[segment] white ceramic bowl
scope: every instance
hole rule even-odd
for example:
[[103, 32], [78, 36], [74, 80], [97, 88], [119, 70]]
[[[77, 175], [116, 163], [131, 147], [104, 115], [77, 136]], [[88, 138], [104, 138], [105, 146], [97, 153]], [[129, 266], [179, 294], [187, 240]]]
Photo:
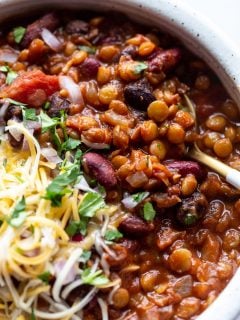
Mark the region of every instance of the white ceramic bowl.
[[[26, 15], [31, 11], [38, 11], [39, 9], [56, 8], [80, 9], [83, 8], [92, 9], [96, 11], [109, 9], [124, 12], [131, 18], [145, 24], [153, 25], [174, 35], [180, 39], [191, 51], [206, 61], [219, 77], [232, 98], [240, 105], [240, 53], [233, 43], [230, 42], [223, 33], [218, 30], [212, 23], [182, 3], [178, 0], [107, 0], [103, 1], [99, 0], [37, 0], [0, 0], [0, 22], [13, 16], [20, 15]], [[238, 270], [228, 285], [210, 307], [197, 318], [199, 320], [230, 320], [237, 319], [237, 315], [240, 311], [240, 270]]]

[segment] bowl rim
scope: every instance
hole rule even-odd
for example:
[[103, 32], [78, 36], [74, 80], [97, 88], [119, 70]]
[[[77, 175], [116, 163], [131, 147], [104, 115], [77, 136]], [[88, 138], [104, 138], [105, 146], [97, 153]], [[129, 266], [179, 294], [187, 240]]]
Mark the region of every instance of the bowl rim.
[[[193, 9], [185, 3], [177, 0], [110, 0], [106, 1], [92, 0], [68, 0], [66, 3], [61, 0], [43, 0], [39, 1], [29, 0], [0, 0], [0, 21], [24, 11], [24, 15], [32, 9], [39, 9], [44, 7], [73, 8], [85, 8], [96, 9], [96, 4], [100, 10], [115, 10], [125, 13], [135, 20], [145, 23], [155, 25], [173, 34], [182, 41], [183, 44], [198, 55], [207, 62], [220, 79], [230, 95], [237, 103], [240, 107], [240, 52], [234, 42], [230, 40], [224, 32], [207, 18]], [[240, 310], [237, 301], [240, 300], [240, 269], [238, 269], [225, 288], [211, 305], [201, 314], [196, 318], [199, 320], [231, 320], [235, 319]]]

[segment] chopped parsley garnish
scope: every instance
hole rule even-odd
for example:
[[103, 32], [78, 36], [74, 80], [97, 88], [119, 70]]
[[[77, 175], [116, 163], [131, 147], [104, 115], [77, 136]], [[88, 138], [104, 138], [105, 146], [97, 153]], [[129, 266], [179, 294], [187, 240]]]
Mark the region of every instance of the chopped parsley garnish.
[[83, 252], [80, 258], [82, 262], [82, 259], [85, 264], [90, 258], [91, 256], [91, 251], [89, 251], [83, 250]]
[[138, 62], [134, 67], [134, 74], [139, 75], [137, 74], [141, 74], [144, 70], [148, 68], [148, 65], [146, 63], [142, 62]]
[[20, 26], [13, 29], [13, 33], [15, 41], [15, 42], [19, 44], [23, 38], [25, 34], [26, 30], [27, 29], [21, 26]]
[[24, 197], [22, 197], [22, 198], [16, 205], [11, 215], [7, 220], [8, 223], [13, 227], [18, 227], [25, 221], [26, 217], [26, 211], [25, 213], [26, 207], [26, 202]]
[[133, 200], [138, 203], [139, 203], [145, 199], [149, 194], [149, 192], [138, 192], [140, 193], [132, 194], [132, 196]]
[[18, 75], [15, 71], [14, 71], [8, 66], [0, 66], [0, 71], [5, 73], [7, 74], [5, 83], [9, 85], [10, 84], [11, 84]]
[[11, 104], [19, 106], [26, 106], [26, 104], [12, 99], [10, 98], [5, 98], [4, 100], [10, 103]]
[[79, 213], [81, 217], [86, 217], [90, 218], [94, 216], [96, 212], [96, 211], [105, 206], [105, 203], [103, 198], [100, 194], [93, 192], [89, 192], [87, 193], [86, 193], [79, 207]]
[[51, 281], [52, 276], [50, 272], [48, 271], [47, 271], [43, 273], [39, 275], [38, 274], [38, 278], [44, 282], [44, 283], [49, 284], [50, 279]]
[[23, 119], [24, 121], [28, 120], [33, 121], [37, 121], [38, 119], [37, 115], [36, 114], [36, 109], [30, 108], [23, 108], [22, 111], [23, 115]]
[[76, 149], [81, 143], [81, 141], [71, 138], [68, 138], [62, 145], [61, 147], [62, 151], [67, 151]]
[[63, 196], [71, 191], [66, 187], [75, 182], [80, 173], [80, 169], [79, 165], [75, 164], [77, 165], [72, 165], [67, 171], [61, 174], [54, 179], [47, 188], [46, 191], [44, 198], [51, 201], [52, 206], [57, 207], [61, 205], [61, 201]]
[[109, 281], [109, 280], [103, 273], [102, 275], [102, 270], [99, 270], [93, 273], [91, 273], [91, 268], [88, 268], [84, 269], [81, 275], [82, 280], [84, 284], [87, 284], [95, 286], [99, 286], [107, 284]]
[[42, 129], [42, 133], [44, 133], [48, 131], [50, 129], [56, 127], [56, 126], [58, 123], [57, 119], [51, 118], [44, 112], [42, 110], [39, 116], [39, 119], [41, 123]]
[[190, 226], [194, 225], [197, 221], [198, 220], [198, 216], [197, 215], [190, 212], [188, 213], [184, 216], [183, 221], [186, 226]]
[[75, 234], [79, 234], [86, 235], [87, 230], [88, 218], [82, 218], [81, 221], [71, 221], [68, 225], [65, 230], [67, 234], [71, 237], [75, 235]]
[[82, 45], [78, 47], [80, 48], [78, 49], [82, 49], [81, 50], [86, 52], [90, 54], [95, 54], [96, 52], [96, 48], [95, 47], [91, 47]]
[[109, 241], [113, 241], [121, 239], [123, 236], [123, 234], [116, 229], [114, 230], [115, 229], [110, 230], [110, 229], [106, 231], [105, 235], [104, 239], [105, 237], [105, 240]]
[[146, 221], [153, 221], [155, 217], [156, 213], [156, 212], [151, 202], [148, 202], [144, 204], [143, 211], [143, 216]]
[[31, 312], [30, 320], [36, 320], [36, 318], [35, 313], [33, 308], [32, 307]]

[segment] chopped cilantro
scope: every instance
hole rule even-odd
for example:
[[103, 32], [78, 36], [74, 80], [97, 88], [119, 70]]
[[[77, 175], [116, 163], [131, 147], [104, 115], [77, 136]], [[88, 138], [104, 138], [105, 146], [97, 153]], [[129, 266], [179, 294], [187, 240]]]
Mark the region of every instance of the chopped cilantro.
[[71, 221], [68, 225], [65, 230], [70, 237], [74, 236], [74, 235], [79, 233], [85, 236], [87, 232], [87, 230], [88, 218], [82, 218], [81, 221]]
[[11, 215], [7, 220], [8, 223], [13, 227], [19, 227], [24, 221], [26, 217], [26, 211], [25, 213], [26, 207], [26, 202], [24, 197], [22, 197], [22, 198], [16, 205]]
[[82, 49], [81, 50], [86, 52], [90, 54], [95, 54], [96, 52], [96, 48], [95, 47], [91, 47], [82, 45], [78, 47], [80, 48], [78, 49]]
[[50, 101], [49, 101], [45, 102], [45, 103], [42, 108], [45, 110], [48, 110], [49, 109], [51, 105]]
[[8, 84], [8, 85], [12, 83], [14, 79], [19, 75], [8, 66], [0, 66], [0, 71], [6, 73], [7, 73], [6, 80], [6, 84]]
[[156, 212], [151, 202], [148, 202], [144, 204], [143, 211], [143, 215], [145, 220], [148, 221], [152, 221], [154, 218], [156, 214]]
[[67, 151], [76, 149], [81, 143], [81, 141], [71, 138], [69, 138], [62, 144], [61, 148], [63, 151]]
[[199, 219], [197, 215], [192, 213], [193, 212], [189, 212], [184, 216], [183, 221], [186, 226], [190, 226], [194, 225], [197, 221]]
[[148, 65], [146, 63], [142, 62], [138, 62], [134, 67], [134, 74], [135, 74], [137, 75], [143, 73], [141, 72], [148, 68]]
[[103, 273], [102, 275], [102, 270], [99, 270], [93, 273], [91, 272], [91, 268], [87, 268], [85, 269], [84, 269], [81, 275], [81, 277], [83, 281], [84, 284], [87, 284], [95, 286], [99, 286], [107, 284], [109, 281], [109, 280]]
[[83, 250], [83, 252], [80, 258], [81, 258], [81, 262], [83, 259], [84, 264], [85, 263], [90, 259], [91, 255], [91, 251], [89, 251]]
[[35, 312], [34, 311], [33, 306], [31, 312], [30, 320], [36, 320]]
[[44, 283], [48, 284], [51, 279], [52, 276], [50, 272], [48, 271], [47, 271], [43, 273], [39, 275], [38, 274], [38, 278], [44, 282]]
[[15, 41], [15, 42], [19, 44], [23, 38], [25, 34], [26, 30], [27, 29], [21, 26], [20, 26], [13, 29], [13, 33]]
[[149, 192], [138, 192], [140, 193], [133, 194], [132, 197], [135, 202], [139, 203], [145, 199], [149, 194]]
[[42, 129], [42, 133], [44, 133], [50, 129], [56, 127], [56, 126], [58, 123], [57, 119], [51, 118], [44, 112], [42, 110], [39, 116], [39, 119], [41, 123]]
[[79, 207], [79, 213], [81, 217], [88, 217], [90, 218], [94, 216], [96, 212], [96, 211], [105, 206], [105, 203], [103, 198], [100, 194], [93, 192], [89, 192], [87, 193], [86, 193]]
[[75, 182], [80, 173], [80, 167], [77, 165], [72, 165], [72, 167], [68, 170], [55, 178], [46, 189], [46, 193], [44, 198], [50, 200], [52, 205], [52, 206], [56, 207], [61, 205], [61, 201], [63, 196], [67, 193], [70, 192], [68, 188], [67, 187], [71, 184]]
[[24, 108], [22, 109], [23, 115], [23, 117], [24, 121], [29, 120], [33, 121], [37, 121], [38, 119], [37, 115], [36, 114], [36, 109], [30, 108]]
[[119, 239], [123, 237], [123, 234], [116, 229], [111, 229], [110, 231], [110, 229], [106, 231], [105, 238], [108, 241], [114, 241]]

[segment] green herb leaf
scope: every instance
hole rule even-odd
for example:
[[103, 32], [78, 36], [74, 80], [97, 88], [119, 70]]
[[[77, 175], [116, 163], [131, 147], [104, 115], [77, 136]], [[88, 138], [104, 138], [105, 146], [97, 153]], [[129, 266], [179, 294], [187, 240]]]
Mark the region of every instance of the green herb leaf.
[[142, 62], [137, 62], [139, 63], [135, 65], [134, 70], [134, 74], [139, 75], [137, 74], [141, 74], [144, 70], [148, 68], [148, 65], [146, 63]]
[[78, 221], [71, 221], [68, 225], [65, 230], [66, 232], [69, 236], [74, 236], [77, 232], [78, 234], [79, 226], [80, 222]]
[[25, 212], [26, 208], [26, 202], [24, 197], [22, 197], [22, 198], [16, 205], [11, 215], [7, 220], [8, 223], [13, 227], [18, 227], [25, 221], [27, 213]]
[[26, 121], [26, 120], [37, 121], [38, 119], [37, 115], [36, 114], [36, 109], [30, 108], [23, 108], [22, 113], [23, 111], [23, 120]]
[[81, 277], [84, 283], [87, 284], [95, 286], [99, 286], [107, 284], [109, 281], [109, 280], [106, 276], [102, 274], [102, 270], [99, 270], [93, 273], [91, 273], [91, 268], [88, 268], [84, 269], [81, 275]]
[[80, 173], [80, 169], [78, 165], [73, 165], [70, 169], [62, 174], [61, 174], [54, 179], [46, 189], [46, 193], [44, 198], [50, 200], [53, 207], [54, 206], [60, 206], [62, 198], [65, 194], [69, 192], [69, 189], [66, 188], [71, 184], [75, 182]]
[[14, 38], [16, 43], [20, 43], [24, 36], [26, 31], [26, 28], [25, 28], [21, 26], [14, 28], [13, 31]]
[[187, 226], [191, 226], [193, 225], [198, 221], [199, 217], [197, 215], [190, 212], [188, 212], [183, 219], [184, 224]]
[[114, 229], [116, 230], [110, 229], [106, 231], [105, 238], [108, 241], [114, 241], [119, 239], [123, 237], [123, 234], [116, 229]]
[[138, 203], [139, 203], [145, 199], [149, 194], [149, 192], [138, 192], [140, 193], [132, 194], [132, 196], [133, 200]]
[[61, 150], [62, 148], [62, 151], [67, 151], [76, 149], [81, 143], [81, 141], [75, 139], [69, 138], [62, 144]]
[[155, 217], [156, 213], [156, 212], [151, 202], [148, 202], [144, 204], [143, 211], [143, 215], [145, 220], [148, 221], [153, 221]]
[[81, 258], [82, 261], [83, 259], [85, 264], [88, 260], [89, 262], [89, 260], [91, 256], [91, 251], [89, 251], [83, 250], [83, 252], [80, 258]]
[[79, 207], [79, 212], [80, 216], [84, 217], [88, 217], [90, 218], [94, 216], [96, 212], [96, 211], [105, 206], [105, 203], [102, 196], [100, 194], [93, 192], [90, 192], [86, 193]]
[[31, 313], [30, 320], [36, 320], [36, 318], [35, 313], [33, 308], [32, 307]]
[[44, 133], [48, 131], [50, 129], [55, 127], [58, 123], [57, 119], [51, 118], [44, 112], [42, 110], [39, 116], [39, 119], [41, 123], [42, 129], [42, 133]]
[[52, 276], [50, 272], [48, 271], [47, 271], [43, 273], [39, 275], [38, 274], [38, 278], [44, 282], [44, 283], [49, 284], [50, 279], [51, 281]]
[[90, 54], [95, 54], [96, 52], [96, 48], [95, 47], [91, 47], [82, 45], [83, 46], [79, 46], [79, 50], [80, 48], [81, 50], [86, 52]]
[[1, 66], [0, 69], [1, 72], [7, 73], [6, 81], [5, 81], [8, 85], [12, 83], [14, 79], [19, 75], [8, 66]]

